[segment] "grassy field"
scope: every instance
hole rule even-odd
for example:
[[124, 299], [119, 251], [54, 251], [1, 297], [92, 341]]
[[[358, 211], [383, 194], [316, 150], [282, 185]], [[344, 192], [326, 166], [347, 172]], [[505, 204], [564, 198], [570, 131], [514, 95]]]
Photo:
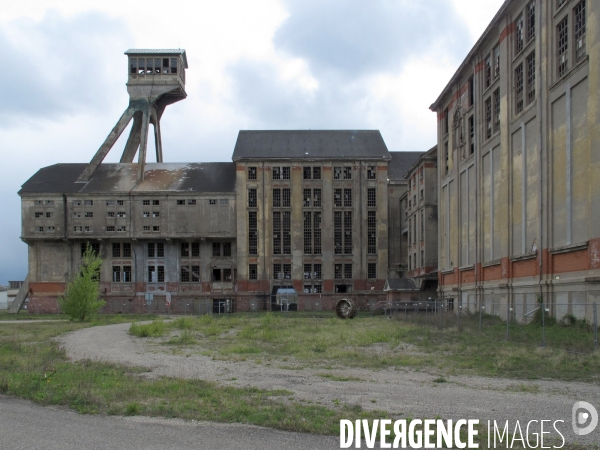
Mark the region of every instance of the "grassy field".
[[[334, 381], [361, 381], [355, 378], [327, 373], [327, 369], [400, 367], [411, 368], [438, 374], [437, 382], [445, 382], [444, 376], [455, 374], [471, 374], [517, 378], [548, 378], [598, 383], [600, 364], [598, 353], [571, 353], [565, 349], [589, 338], [589, 330], [557, 327], [547, 328], [548, 336], [564, 347], [539, 349], [522, 341], [504, 341], [505, 325], [491, 318], [480, 334], [477, 324], [464, 321], [461, 330], [451, 327], [440, 329], [430, 326], [406, 323], [381, 316], [362, 315], [353, 320], [342, 321], [326, 314], [315, 317], [311, 314], [266, 314], [182, 317], [167, 322], [153, 316], [100, 316], [97, 322], [84, 324], [65, 321], [0, 324], [0, 393], [30, 399], [42, 404], [65, 405], [83, 413], [156, 416], [253, 424], [286, 430], [338, 435], [340, 419], [379, 419], [390, 415], [381, 411], [366, 411], [356, 405], [333, 404], [328, 407], [296, 401], [291, 391], [228, 387], [206, 381], [165, 378], [150, 380], [141, 375], [145, 369], [94, 362], [69, 362], [51, 338], [83, 327], [129, 321], [154, 320], [148, 325], [136, 323], [129, 332], [140, 336], [159, 337], [156, 344], [177, 349], [186, 349], [225, 359], [262, 362], [295, 369], [306, 367], [317, 369], [318, 376]], [[522, 331], [536, 337], [539, 330], [533, 326]]]
[[340, 405], [334, 408], [327, 408], [320, 405], [300, 403], [293, 400], [293, 393], [286, 391], [226, 387], [200, 380], [184, 380], [169, 378], [149, 380], [139, 375], [146, 370], [90, 361], [74, 363], [67, 361], [65, 354], [50, 338], [88, 326], [120, 322], [133, 319], [148, 320], [152, 316], [112, 316], [100, 316], [99, 322], [85, 324], [68, 322], [15, 323], [0, 325], [0, 394], [14, 395], [47, 405], [54, 404], [64, 405], [83, 413], [100, 413], [124, 415], [142, 415], [252, 424], [286, 430], [309, 432], [321, 434], [338, 434], [340, 419], [372, 419], [382, 417], [385, 413], [364, 411], [358, 406]]
[[453, 327], [439, 329], [435, 326], [407, 323], [382, 316], [360, 316], [356, 319], [343, 321], [331, 316], [314, 317], [310, 314], [295, 313], [291, 314], [266, 313], [260, 314], [189, 317], [181, 317], [169, 323], [155, 323], [144, 326], [135, 325], [130, 332], [140, 337], [142, 330], [161, 329], [154, 336], [169, 336], [165, 344], [180, 345], [220, 359], [265, 361], [295, 368], [309, 367], [326, 368], [360, 367], [367, 368], [406, 367], [448, 375], [460, 374], [525, 379], [545, 378], [568, 381], [588, 381], [600, 383], [600, 352], [593, 352], [593, 333], [587, 328], [554, 326], [546, 328], [547, 341], [553, 345], [541, 349], [541, 329], [535, 325], [511, 325], [511, 340], [505, 341], [506, 325], [496, 318], [487, 317], [480, 333], [478, 318], [463, 318], [460, 329]]

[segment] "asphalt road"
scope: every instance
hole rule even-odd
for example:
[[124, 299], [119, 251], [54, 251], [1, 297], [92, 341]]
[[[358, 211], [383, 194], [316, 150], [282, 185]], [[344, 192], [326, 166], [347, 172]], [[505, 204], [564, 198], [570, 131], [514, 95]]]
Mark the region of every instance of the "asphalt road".
[[82, 415], [66, 409], [54, 407], [42, 407], [27, 401], [4, 396], [0, 396], [0, 449], [23, 450], [38, 449], [42, 450], [96, 449], [100, 450], [119, 449], [142, 449], [146, 450], [189, 449], [199, 450], [234, 449], [252, 450], [339, 449], [339, 437], [321, 436], [277, 431], [259, 427], [231, 424], [219, 424], [203, 422], [188, 422], [177, 419], [161, 419], [142, 417], [125, 417], [94, 415]]

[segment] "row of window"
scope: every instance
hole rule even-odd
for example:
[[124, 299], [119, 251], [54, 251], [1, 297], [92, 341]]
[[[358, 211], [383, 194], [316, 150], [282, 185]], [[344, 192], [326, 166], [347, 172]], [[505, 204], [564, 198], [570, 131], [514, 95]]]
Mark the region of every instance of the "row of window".
[[[352, 188], [335, 188], [333, 191], [333, 206], [339, 208], [343, 207], [345, 208], [353, 206], [352, 201]], [[272, 200], [273, 208], [291, 208], [291, 188], [275, 188], [273, 191], [273, 198]], [[303, 189], [303, 207], [308, 208], [312, 207], [317, 208], [322, 207], [322, 191], [319, 187], [314, 189]], [[248, 191], [248, 208], [254, 208], [258, 207], [258, 202], [257, 189], [251, 187]], [[377, 201], [376, 188], [367, 188], [367, 207], [377, 207]]]
[[417, 243], [417, 241], [423, 241], [425, 236], [424, 231], [424, 223], [425, 225], [424, 217], [424, 212], [425, 211], [421, 210], [420, 219], [420, 236], [417, 235], [417, 215], [413, 218], [409, 218], [408, 225], [408, 245], [410, 246]]
[[[198, 204], [197, 199], [176, 199], [176, 206], [194, 206]], [[90, 206], [94, 206], [94, 200], [72, 200], [72, 207]], [[218, 204], [223, 206], [229, 204], [229, 199], [208, 199], [209, 205], [216, 205]], [[142, 199], [142, 206], [160, 206], [160, 200]], [[124, 206], [124, 200], [106, 200], [105, 202], [106, 206]], [[35, 206], [54, 206], [54, 201], [52, 200], [46, 201], [40, 200], [35, 200]]]
[[[291, 179], [291, 167], [287, 166], [277, 166], [271, 168], [273, 180], [287, 180]], [[352, 179], [352, 166], [336, 166], [333, 169], [334, 180], [339, 180], [343, 179], [348, 180]], [[321, 167], [305, 166], [303, 169], [303, 180], [321, 180]], [[248, 180], [257, 180], [258, 171], [256, 166], [250, 166], [248, 169]], [[376, 180], [376, 166], [367, 166], [367, 179]]]
[[418, 269], [420, 267], [424, 267], [425, 260], [424, 259], [424, 250], [421, 250], [420, 257], [421, 255], [421, 266], [418, 266], [417, 259], [417, 253], [415, 252], [411, 255], [409, 252], [408, 259], [408, 269], [409, 271]]
[[[273, 266], [273, 279], [278, 280], [291, 280], [292, 276], [292, 266], [288, 263], [275, 263]], [[353, 263], [334, 263], [334, 279], [345, 279], [349, 280], [353, 279]], [[318, 280], [322, 280], [322, 264], [304, 264], [304, 271], [303, 275], [305, 280], [311, 279]], [[377, 263], [367, 263], [367, 275], [369, 279], [377, 279]], [[258, 264], [249, 264], [249, 280], [258, 280]]]

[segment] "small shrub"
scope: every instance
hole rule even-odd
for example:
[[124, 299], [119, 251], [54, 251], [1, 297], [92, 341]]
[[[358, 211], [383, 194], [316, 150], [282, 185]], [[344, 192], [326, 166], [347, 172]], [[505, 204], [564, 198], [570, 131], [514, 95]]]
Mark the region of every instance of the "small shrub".
[[169, 344], [181, 344], [185, 345], [188, 344], [192, 344], [196, 342], [196, 338], [193, 332], [192, 332], [188, 329], [184, 329], [179, 336], [173, 337], [173, 338], [169, 340]]
[[175, 327], [182, 330], [189, 329], [193, 328], [194, 322], [193, 318], [187, 317], [182, 317], [175, 320]]
[[567, 314], [560, 320], [559, 325], [563, 327], [568, 327], [575, 326], [578, 322], [577, 318], [573, 315], [571, 314]]
[[130, 325], [129, 334], [134, 336], [141, 337], [160, 337], [164, 335], [165, 329], [164, 322], [161, 320], [156, 320], [149, 324], [140, 324], [135, 322]]
[[125, 415], [130, 416], [132, 416], [139, 415], [141, 409], [138, 403], [134, 402], [129, 404], [128, 404], [125, 409]]

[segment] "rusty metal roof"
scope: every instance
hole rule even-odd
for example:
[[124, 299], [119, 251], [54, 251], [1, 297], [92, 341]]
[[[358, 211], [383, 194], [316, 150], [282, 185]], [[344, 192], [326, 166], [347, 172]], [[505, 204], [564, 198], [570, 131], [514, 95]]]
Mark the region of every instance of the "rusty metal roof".
[[379, 130], [261, 130], [257, 131], [243, 130], [239, 132], [232, 159], [235, 161], [245, 159], [377, 159], [390, 160], [390, 155]]
[[124, 54], [133, 56], [138, 55], [150, 55], [154, 56], [169, 55], [181, 55], [184, 63], [184, 66], [187, 70], [188, 64], [185, 49], [128, 49]]
[[50, 194], [79, 194], [158, 192], [231, 193], [235, 192], [235, 165], [231, 162], [222, 162], [218, 163], [149, 163], [145, 165], [144, 181], [137, 183], [137, 163], [101, 164], [88, 182], [77, 182], [78, 178], [88, 164], [58, 164], [41, 169], [23, 184], [19, 194], [45, 193]]

